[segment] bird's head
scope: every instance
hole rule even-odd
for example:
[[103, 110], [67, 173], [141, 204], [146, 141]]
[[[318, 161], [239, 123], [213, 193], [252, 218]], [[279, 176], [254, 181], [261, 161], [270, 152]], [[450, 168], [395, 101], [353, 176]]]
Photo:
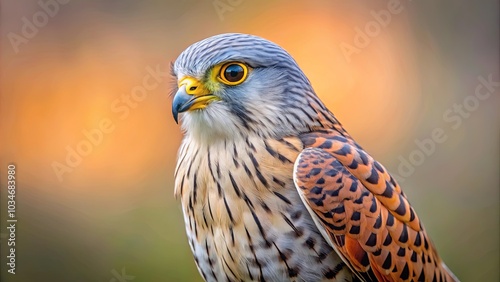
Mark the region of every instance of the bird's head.
[[309, 81], [293, 59], [284, 49], [269, 41], [256, 36], [244, 34], [221, 34], [200, 41], [190, 46], [182, 52], [173, 65], [172, 71], [175, 78], [177, 87], [172, 106], [173, 116], [177, 123], [178, 115], [182, 113], [182, 126], [186, 133], [202, 140], [208, 140], [244, 137], [250, 134], [256, 134], [262, 137], [281, 137], [306, 131], [317, 124], [317, 109], [324, 109], [323, 105], [315, 95]]

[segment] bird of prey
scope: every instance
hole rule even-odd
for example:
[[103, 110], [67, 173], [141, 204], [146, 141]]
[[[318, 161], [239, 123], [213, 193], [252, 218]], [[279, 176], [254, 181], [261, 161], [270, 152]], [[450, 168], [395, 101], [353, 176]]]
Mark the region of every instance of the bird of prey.
[[198, 269], [205, 281], [458, 281], [442, 261], [416, 213], [396, 181], [385, 168], [357, 144], [317, 96], [308, 79], [291, 56], [278, 45], [257, 36], [232, 33], [213, 36], [193, 44], [179, 55], [171, 69], [176, 81], [175, 94], [172, 104], [173, 117], [177, 123], [180, 114], [184, 136], [179, 152], [175, 176], [175, 195], [180, 198], [189, 242]]

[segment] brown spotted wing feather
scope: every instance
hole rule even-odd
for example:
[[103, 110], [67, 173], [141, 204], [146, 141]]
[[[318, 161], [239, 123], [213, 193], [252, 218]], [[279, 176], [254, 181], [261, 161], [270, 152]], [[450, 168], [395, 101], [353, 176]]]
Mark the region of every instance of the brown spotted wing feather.
[[418, 217], [395, 180], [386, 169], [347, 137], [341, 136], [335, 131], [307, 133], [301, 136], [305, 148], [295, 162], [294, 177], [297, 190], [322, 233], [338, 253], [362, 281], [457, 281], [438, 256]]

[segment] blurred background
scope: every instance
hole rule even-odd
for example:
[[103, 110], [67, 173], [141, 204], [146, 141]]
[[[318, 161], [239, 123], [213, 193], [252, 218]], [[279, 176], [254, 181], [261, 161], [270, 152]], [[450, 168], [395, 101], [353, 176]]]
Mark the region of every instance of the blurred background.
[[[372, 2], [259, 0], [149, 1], [117, 0], [93, 1], [63, 0], [1, 1], [1, 98], [0, 103], [1, 181], [1, 281], [201, 281], [188, 246], [179, 203], [173, 198], [173, 174], [181, 133], [171, 114], [169, 64], [189, 45], [211, 35], [228, 32], [252, 33], [274, 41], [289, 51], [309, 77], [317, 93], [359, 143], [399, 178], [401, 185], [418, 212], [444, 260], [462, 281], [499, 281], [499, 165], [500, 155], [498, 2], [494, 1], [399, 1], [393, 0]], [[10, 162], [16, 165], [17, 186], [16, 203], [16, 275], [7, 274], [7, 166]]]

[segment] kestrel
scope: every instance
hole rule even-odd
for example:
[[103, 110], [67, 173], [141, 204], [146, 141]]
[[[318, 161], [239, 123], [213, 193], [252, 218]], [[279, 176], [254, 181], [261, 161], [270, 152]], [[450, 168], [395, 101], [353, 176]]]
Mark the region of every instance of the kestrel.
[[173, 115], [176, 122], [180, 113], [185, 136], [180, 147], [175, 175], [175, 195], [180, 198], [189, 242], [198, 269], [205, 281], [458, 281], [438, 255], [419, 218], [396, 181], [384, 167], [358, 145], [316, 95], [308, 79], [291, 56], [278, 45], [256, 36], [241, 34], [220, 34], [195, 43], [182, 52], [171, 68], [178, 84], [173, 102]]

